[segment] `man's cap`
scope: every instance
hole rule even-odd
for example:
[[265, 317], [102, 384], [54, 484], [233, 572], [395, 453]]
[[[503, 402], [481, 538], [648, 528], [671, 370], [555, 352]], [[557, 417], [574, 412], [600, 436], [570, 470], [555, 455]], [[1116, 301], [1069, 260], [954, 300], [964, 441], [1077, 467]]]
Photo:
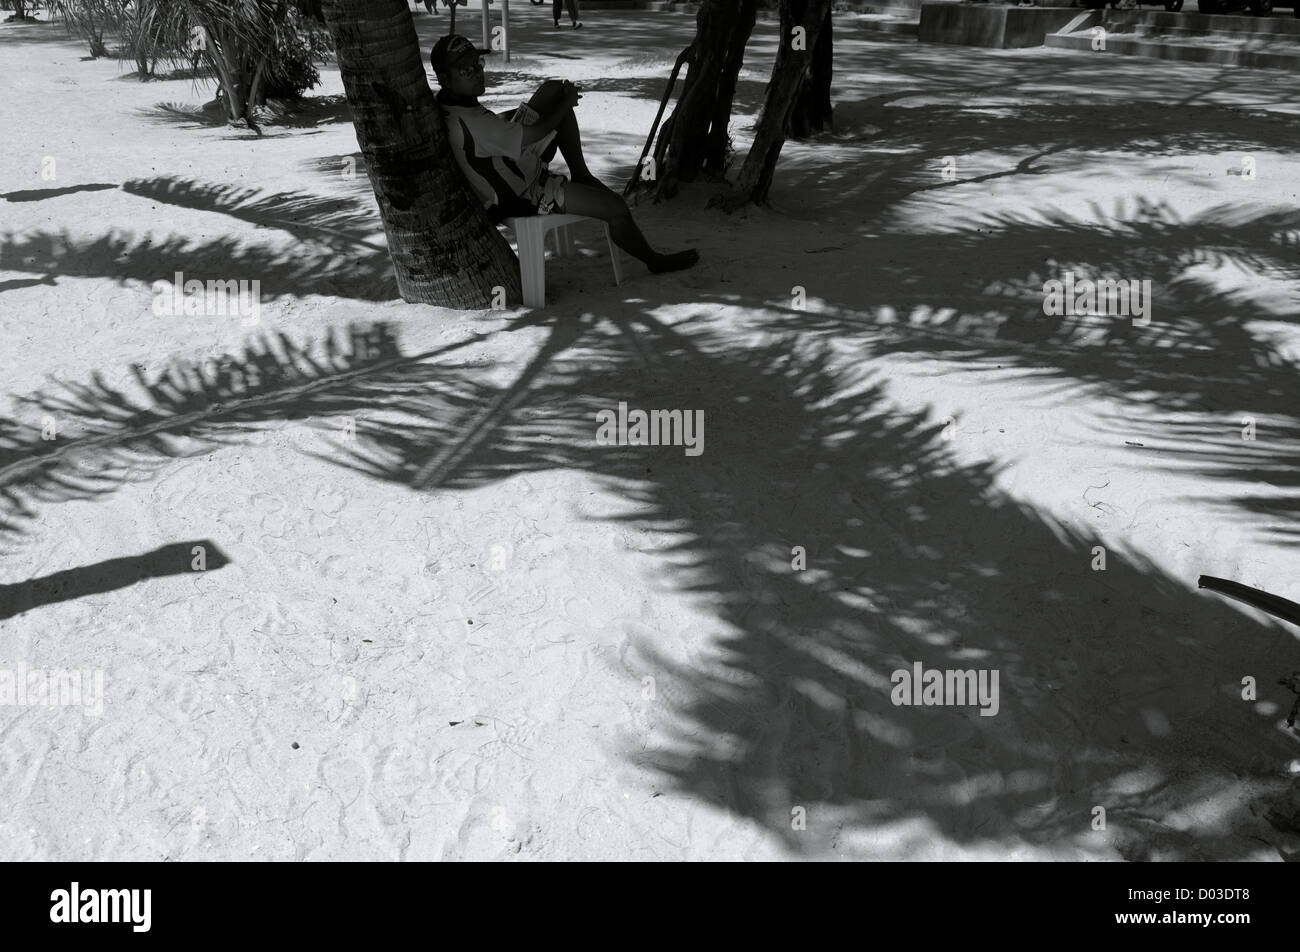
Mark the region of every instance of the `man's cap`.
[[447, 71], [461, 62], [487, 55], [488, 51], [478, 50], [468, 38], [460, 34], [447, 34], [435, 43], [430, 54], [430, 61], [435, 73]]

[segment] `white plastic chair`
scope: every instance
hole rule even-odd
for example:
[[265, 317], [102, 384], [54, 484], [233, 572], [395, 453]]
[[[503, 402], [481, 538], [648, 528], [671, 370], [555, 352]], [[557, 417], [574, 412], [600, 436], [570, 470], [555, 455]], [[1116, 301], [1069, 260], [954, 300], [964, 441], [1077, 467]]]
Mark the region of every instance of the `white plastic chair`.
[[[513, 229], [517, 238], [524, 306], [541, 308], [545, 306], [545, 237], [548, 232], [555, 231], [556, 254], [561, 256], [573, 254], [574, 247], [568, 226], [585, 221], [599, 221], [585, 216], [570, 214], [548, 214], [505, 219], [505, 224]], [[613, 243], [608, 223], [601, 221], [612, 261], [616, 287], [621, 284], [622, 274], [617, 245]]]

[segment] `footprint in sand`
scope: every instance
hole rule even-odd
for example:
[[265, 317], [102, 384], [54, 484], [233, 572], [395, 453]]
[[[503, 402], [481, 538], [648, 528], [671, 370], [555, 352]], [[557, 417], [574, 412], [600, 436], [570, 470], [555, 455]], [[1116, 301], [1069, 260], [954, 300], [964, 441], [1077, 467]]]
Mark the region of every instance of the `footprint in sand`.
[[325, 559], [320, 565], [321, 575], [332, 581], [341, 581], [349, 577], [351, 573], [349, 567], [347, 556], [333, 555]]
[[455, 836], [455, 841], [444, 846], [442, 859], [475, 860], [499, 859], [520, 851], [522, 844], [516, 833], [517, 824], [515, 819], [504, 805], [487, 803], [477, 799], [471, 805]]
[[317, 773], [320, 782], [339, 802], [345, 812], [370, 789], [370, 776], [364, 764], [348, 756], [328, 756], [320, 761]]
[[330, 489], [318, 489], [313, 500], [312, 508], [333, 516], [338, 516], [347, 503], [347, 496], [338, 490]]

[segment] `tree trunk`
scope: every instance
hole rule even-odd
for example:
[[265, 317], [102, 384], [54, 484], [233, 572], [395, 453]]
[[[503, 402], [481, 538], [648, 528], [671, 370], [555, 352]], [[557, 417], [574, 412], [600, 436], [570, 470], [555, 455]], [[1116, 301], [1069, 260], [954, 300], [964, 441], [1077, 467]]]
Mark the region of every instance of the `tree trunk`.
[[132, 13], [122, 12], [121, 17], [121, 36], [124, 43], [128, 43], [137, 69], [137, 76], [141, 82], [148, 80], [153, 69], [150, 59], [152, 51], [156, 48], [153, 42], [153, 25], [156, 9], [138, 1]]
[[691, 48], [683, 91], [675, 109], [664, 125], [654, 152], [656, 174], [655, 200], [671, 198], [677, 193], [679, 182], [695, 181], [708, 162], [708, 171], [716, 173], [725, 162], [727, 127], [738, 73], [743, 61], [744, 50], [754, 25], [757, 0], [704, 0], [697, 15], [697, 33]]
[[800, 87], [792, 110], [788, 132], [789, 138], [804, 139], [815, 133], [833, 129], [832, 103], [830, 98], [833, 72], [833, 30], [831, 12], [828, 8], [813, 50], [810, 71]]
[[[815, 46], [830, 5], [830, 0], [782, 0], [783, 9], [789, 3], [791, 27], [783, 33], [761, 115], [756, 129], [754, 141], [732, 194], [714, 203], [731, 212], [749, 202], [766, 205], [773, 175], [784, 141], [792, 110], [801, 85], [809, 69], [811, 51]], [[797, 27], [803, 27], [803, 48], [796, 49], [794, 32]]]
[[263, 106], [267, 103], [264, 91], [264, 86], [267, 67], [272, 53], [268, 52], [262, 54], [253, 75], [249, 89], [249, 108], [256, 106]]
[[728, 128], [738, 80], [738, 74], [743, 65], [744, 53], [756, 22], [758, 0], [741, 0], [738, 22], [734, 26], [732, 36], [722, 64], [718, 79], [718, 85], [705, 152], [705, 171], [719, 179], [724, 176], [730, 161], [733, 147]]
[[288, 6], [287, 0], [281, 0], [271, 12], [269, 20], [265, 24], [265, 34], [260, 42], [248, 46], [250, 61], [256, 60], [256, 66], [252, 68], [249, 86], [248, 107], [265, 106], [267, 101], [266, 83], [272, 58], [282, 58], [282, 53], [276, 48], [280, 41], [277, 27], [283, 28], [286, 22]]
[[228, 121], [233, 123], [246, 120], [247, 105], [240, 61], [238, 43], [230, 40], [227, 31], [218, 28], [214, 22], [199, 21], [206, 39], [200, 53], [218, 76], [221, 94], [225, 102]]
[[517, 259], [465, 181], [450, 150], [441, 113], [427, 82], [419, 42], [406, 0], [324, 0], [323, 11], [333, 41], [361, 152], [365, 158], [386, 232], [401, 297], [408, 302], [471, 309], [489, 307], [499, 287], [508, 299], [518, 300], [521, 294]]

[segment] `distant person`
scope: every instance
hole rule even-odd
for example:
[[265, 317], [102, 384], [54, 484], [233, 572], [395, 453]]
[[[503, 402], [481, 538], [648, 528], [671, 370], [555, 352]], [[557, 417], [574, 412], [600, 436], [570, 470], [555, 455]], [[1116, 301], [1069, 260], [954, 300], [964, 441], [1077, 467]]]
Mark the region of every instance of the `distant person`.
[[570, 17], [572, 28], [581, 28], [582, 24], [579, 18], [579, 12], [577, 4], [577, 0], [553, 0], [553, 15], [554, 25], [557, 30], [560, 26], [560, 22], [562, 3], [567, 5], [568, 12]]
[[[624, 199], [595, 178], [586, 164], [574, 109], [581, 97], [576, 86], [566, 81], [545, 80], [526, 105], [496, 115], [478, 102], [485, 91], [484, 53], [463, 35], [453, 34], [437, 40], [429, 58], [441, 88], [436, 97], [445, 115], [449, 138], [459, 166], [496, 224], [509, 217], [566, 212], [607, 221], [615, 244], [647, 265], [652, 272], [661, 273], [689, 268], [699, 260], [698, 252], [692, 249], [670, 254], [655, 252], [639, 229]], [[549, 171], [547, 164], [558, 150], [564, 156], [571, 178]]]

